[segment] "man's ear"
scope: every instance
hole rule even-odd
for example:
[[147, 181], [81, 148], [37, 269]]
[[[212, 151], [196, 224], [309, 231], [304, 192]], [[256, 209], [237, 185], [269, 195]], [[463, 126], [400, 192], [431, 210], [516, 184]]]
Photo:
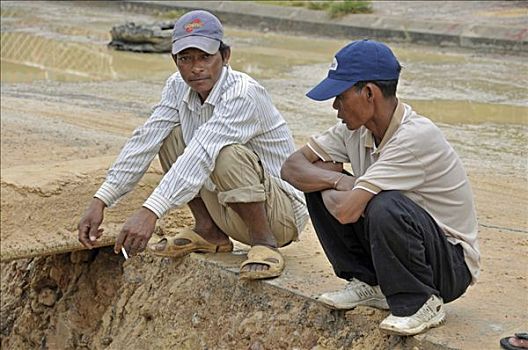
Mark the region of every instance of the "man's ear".
[[367, 83], [364, 88], [365, 93], [368, 101], [371, 103], [374, 97], [374, 96], [381, 92], [381, 91], [375, 84], [371, 83]]
[[370, 83], [369, 83], [365, 85], [363, 90], [365, 95], [367, 99], [367, 100], [371, 101], [371, 100], [373, 96], [373, 91]]

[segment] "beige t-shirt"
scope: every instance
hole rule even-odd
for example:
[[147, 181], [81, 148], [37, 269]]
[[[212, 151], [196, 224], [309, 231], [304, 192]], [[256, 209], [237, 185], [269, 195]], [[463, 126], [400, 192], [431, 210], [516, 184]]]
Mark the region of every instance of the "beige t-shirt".
[[311, 138], [307, 145], [324, 161], [350, 163], [353, 173], [357, 178], [354, 190], [359, 188], [376, 194], [384, 190], [398, 190], [426, 210], [444, 231], [450, 244], [462, 244], [466, 263], [472, 275], [472, 283], [475, 283], [479, 274], [480, 256], [477, 238], [478, 226], [471, 187], [460, 159], [439, 129], [430, 120], [415, 113], [410, 106], [399, 102], [382, 142], [376, 147], [372, 133], [363, 126], [356, 130], [348, 130], [345, 124], [339, 123], [326, 131]]

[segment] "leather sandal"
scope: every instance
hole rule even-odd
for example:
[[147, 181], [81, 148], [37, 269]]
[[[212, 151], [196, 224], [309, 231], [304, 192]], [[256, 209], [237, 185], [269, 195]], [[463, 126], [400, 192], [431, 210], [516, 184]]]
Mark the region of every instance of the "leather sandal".
[[[163, 237], [154, 243], [149, 243], [148, 247], [148, 251], [157, 256], [180, 258], [193, 252], [202, 253], [232, 252], [233, 248], [233, 243], [229, 240], [227, 244], [218, 245], [209, 242], [203, 238], [197, 233], [191, 229], [187, 228], [173, 236], [169, 237]], [[156, 248], [159, 244], [165, 242], [165, 245], [163, 249]], [[187, 242], [182, 244], [177, 240], [186, 240]]]
[[[276, 277], [280, 275], [284, 269], [285, 265], [284, 258], [278, 250], [273, 248], [261, 245], [252, 246], [247, 255], [247, 259], [240, 265], [240, 279], [263, 279]], [[242, 271], [243, 268], [249, 264], [260, 264], [268, 266], [268, 270], [256, 271]]]

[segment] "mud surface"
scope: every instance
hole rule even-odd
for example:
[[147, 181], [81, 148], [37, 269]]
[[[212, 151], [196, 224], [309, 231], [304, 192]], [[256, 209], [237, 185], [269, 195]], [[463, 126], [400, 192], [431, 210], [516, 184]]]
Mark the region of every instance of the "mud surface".
[[[111, 52], [105, 47], [111, 25], [136, 18], [147, 21], [157, 18], [95, 7], [32, 3], [26, 5], [2, 2], [1, 194], [1, 259], [59, 254], [7, 262], [1, 264], [1, 346], [6, 349], [154, 349], [158, 348], [291, 349], [326, 349], [347, 348], [368, 349], [430, 347], [431, 342], [453, 348], [496, 348], [498, 339], [526, 327], [528, 304], [528, 190], [526, 172], [528, 64], [514, 56], [478, 55], [458, 50], [437, 52], [434, 48], [394, 45], [405, 66], [399, 96], [436, 121], [461, 156], [474, 189], [480, 225], [483, 270], [481, 279], [462, 299], [448, 305], [448, 324], [413, 340], [381, 335], [376, 326], [386, 314], [366, 307], [345, 313], [332, 311], [314, 301], [315, 295], [344, 285], [335, 277], [309, 226], [299, 241], [283, 250], [288, 264], [283, 276], [270, 282], [239, 282], [236, 273], [248, 247], [237, 245], [234, 254], [190, 257], [176, 261], [143, 255], [125, 262], [108, 248], [73, 252], [82, 248], [76, 239], [76, 225], [93, 193], [104, 179], [105, 172], [134, 128], [142, 123], [158, 99], [165, 79], [173, 70], [168, 57]], [[257, 77], [268, 90], [291, 127], [297, 144], [336, 122], [329, 103], [308, 103], [303, 93], [326, 73], [330, 55], [344, 42], [255, 32], [227, 28], [235, 46], [232, 65]], [[159, 165], [155, 162], [136, 190], [106, 212], [104, 246], [111, 243], [125, 218], [138, 208], [160, 179]], [[172, 211], [160, 225], [168, 233], [193, 223], [187, 208]], [[38, 49], [17, 53], [8, 43], [29, 43], [20, 47]], [[41, 28], [40, 35], [28, 35], [28, 28]], [[88, 58], [79, 64], [74, 58]]]

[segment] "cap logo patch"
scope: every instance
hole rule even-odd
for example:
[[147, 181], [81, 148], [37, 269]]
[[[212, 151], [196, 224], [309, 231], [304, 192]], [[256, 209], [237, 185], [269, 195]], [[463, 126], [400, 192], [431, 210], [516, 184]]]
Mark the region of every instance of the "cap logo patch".
[[185, 31], [189, 33], [196, 29], [204, 26], [204, 24], [198, 17], [191, 22], [187, 24], [184, 26], [185, 30]]
[[329, 67], [329, 70], [335, 70], [333, 71], [337, 70], [338, 64], [338, 62], [336, 58], [334, 57], [332, 62]]

